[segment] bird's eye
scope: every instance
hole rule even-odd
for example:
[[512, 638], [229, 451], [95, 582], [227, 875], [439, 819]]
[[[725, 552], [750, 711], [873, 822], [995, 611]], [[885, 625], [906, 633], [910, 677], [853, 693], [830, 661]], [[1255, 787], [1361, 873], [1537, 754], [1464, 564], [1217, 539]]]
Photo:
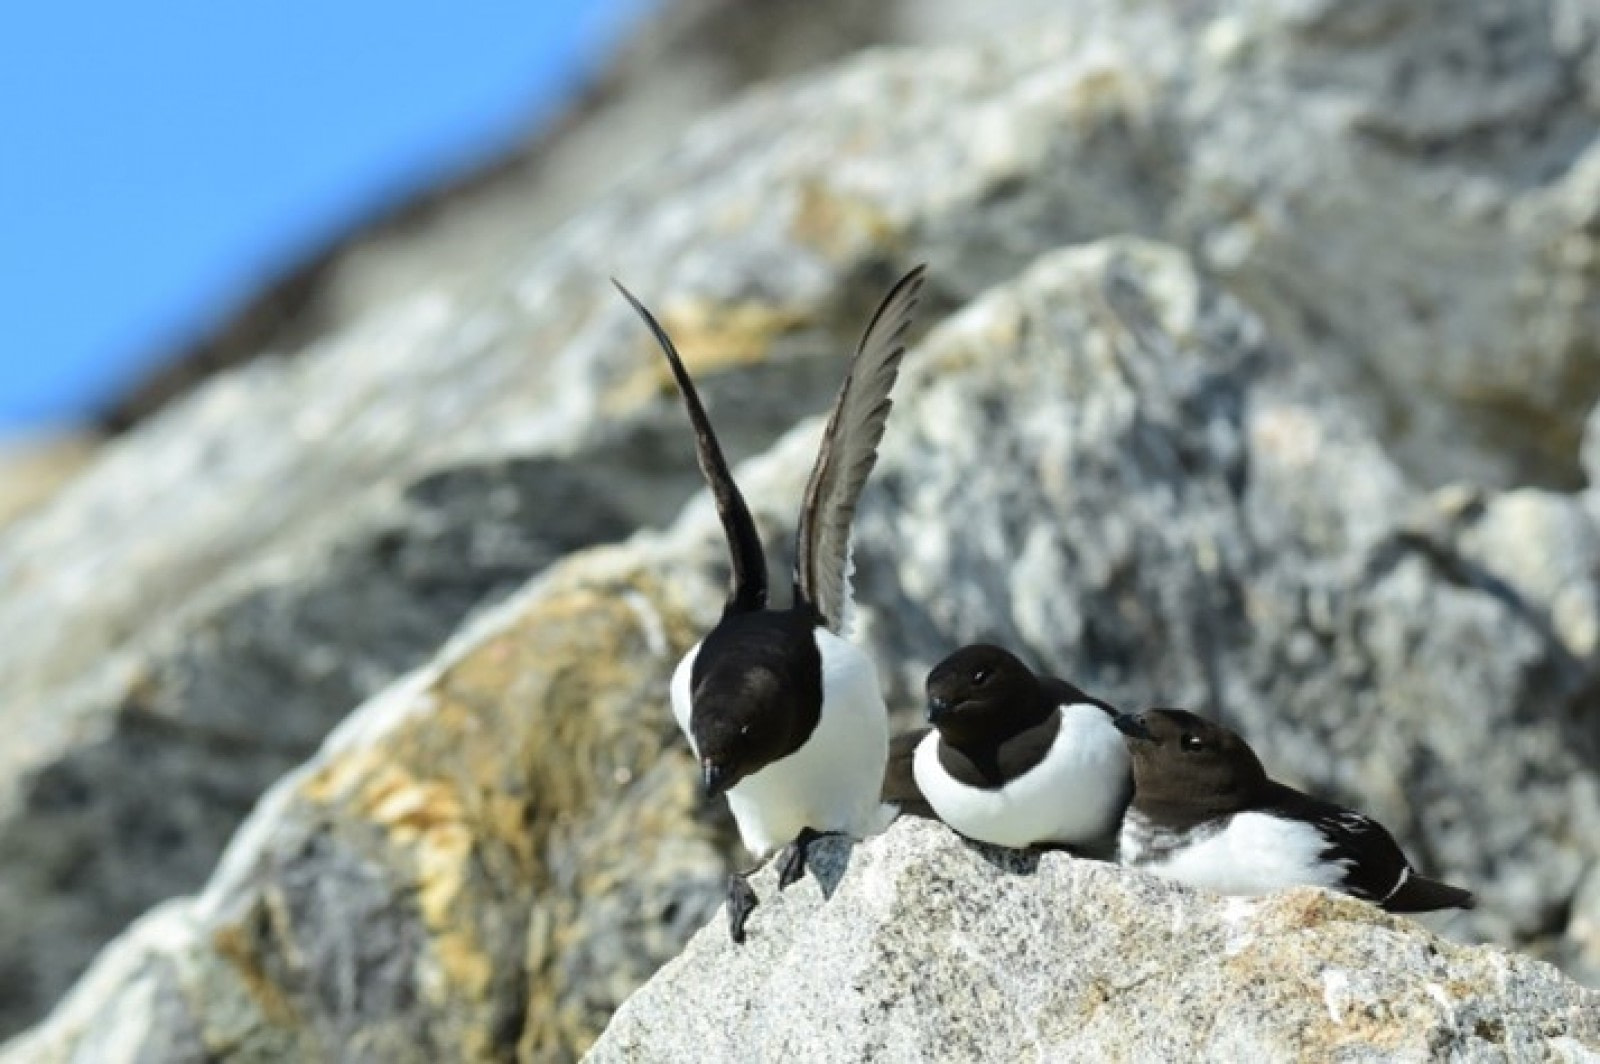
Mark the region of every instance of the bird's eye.
[[1194, 752], [1203, 749], [1204, 745], [1202, 741], [1198, 736], [1191, 734], [1183, 734], [1180, 740], [1180, 746], [1183, 751], [1188, 752]]
[[987, 668], [979, 668], [974, 673], [972, 677], [974, 684], [981, 685], [985, 684], [991, 676], [991, 671]]

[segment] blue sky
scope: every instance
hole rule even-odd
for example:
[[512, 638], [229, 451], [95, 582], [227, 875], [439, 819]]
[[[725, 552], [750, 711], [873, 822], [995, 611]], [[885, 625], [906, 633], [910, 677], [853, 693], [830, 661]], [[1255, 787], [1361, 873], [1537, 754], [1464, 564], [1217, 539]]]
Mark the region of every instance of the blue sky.
[[384, 205], [488, 155], [556, 107], [647, 0], [422, 3], [407, 0], [241, 0], [57, 3], [24, 0], [0, 10], [0, 436], [83, 419], [135, 381], [158, 359], [220, 318], [265, 280]]

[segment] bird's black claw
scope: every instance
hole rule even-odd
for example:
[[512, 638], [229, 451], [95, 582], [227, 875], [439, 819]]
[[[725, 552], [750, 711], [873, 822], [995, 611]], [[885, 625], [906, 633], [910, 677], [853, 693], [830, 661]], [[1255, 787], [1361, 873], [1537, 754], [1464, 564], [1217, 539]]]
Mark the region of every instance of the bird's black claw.
[[758, 903], [755, 893], [743, 875], [734, 873], [729, 876], [727, 887], [727, 908], [730, 939], [737, 944], [742, 944], [746, 939], [745, 925], [749, 916]]

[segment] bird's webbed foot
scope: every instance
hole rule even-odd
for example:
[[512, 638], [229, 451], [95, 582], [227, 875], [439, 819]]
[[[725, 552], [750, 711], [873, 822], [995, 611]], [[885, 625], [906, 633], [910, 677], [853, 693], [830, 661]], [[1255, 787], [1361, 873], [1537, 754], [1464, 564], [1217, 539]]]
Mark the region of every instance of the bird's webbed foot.
[[730, 939], [737, 944], [742, 944], [746, 937], [745, 925], [751, 913], [758, 903], [757, 896], [747, 880], [748, 873], [733, 872], [728, 877], [726, 901]]
[[816, 841], [825, 837], [844, 834], [836, 831], [822, 832], [807, 827], [802, 829], [780, 855], [778, 868], [779, 874], [779, 890], [785, 889], [804, 876], [807, 866], [809, 849]]

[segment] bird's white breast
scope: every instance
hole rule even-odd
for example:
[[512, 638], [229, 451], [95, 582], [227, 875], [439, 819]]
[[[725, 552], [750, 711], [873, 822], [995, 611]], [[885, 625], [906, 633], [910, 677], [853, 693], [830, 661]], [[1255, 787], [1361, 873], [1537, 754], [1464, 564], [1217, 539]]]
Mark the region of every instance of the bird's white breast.
[[[888, 716], [873, 663], [862, 650], [824, 628], [812, 630], [822, 661], [823, 703], [817, 727], [800, 749], [747, 777], [726, 793], [746, 849], [760, 857], [791, 841], [805, 827], [818, 831], [841, 831], [859, 838], [883, 831], [895, 813], [879, 801], [889, 744]], [[681, 660], [671, 680], [670, 693], [677, 724], [695, 749], [690, 727], [692, 663], [700, 648], [698, 644]]]
[[1256, 812], [1235, 813], [1220, 830], [1206, 823], [1188, 831], [1182, 845], [1170, 848], [1152, 845], [1153, 825], [1136, 810], [1129, 809], [1120, 837], [1120, 862], [1185, 883], [1224, 894], [1249, 895], [1263, 894], [1297, 885], [1310, 885], [1338, 889], [1344, 878], [1346, 861], [1323, 861], [1321, 854], [1328, 844], [1320, 832], [1307, 823]]
[[976, 788], [951, 777], [939, 760], [940, 733], [932, 730], [914, 752], [913, 771], [922, 794], [943, 822], [971, 839], [1017, 848], [1045, 842], [1079, 846], [1112, 835], [1126, 798], [1130, 764], [1124, 741], [1103, 709], [1087, 704], [1061, 706], [1061, 723], [1046, 757], [1026, 772], [997, 789]]

